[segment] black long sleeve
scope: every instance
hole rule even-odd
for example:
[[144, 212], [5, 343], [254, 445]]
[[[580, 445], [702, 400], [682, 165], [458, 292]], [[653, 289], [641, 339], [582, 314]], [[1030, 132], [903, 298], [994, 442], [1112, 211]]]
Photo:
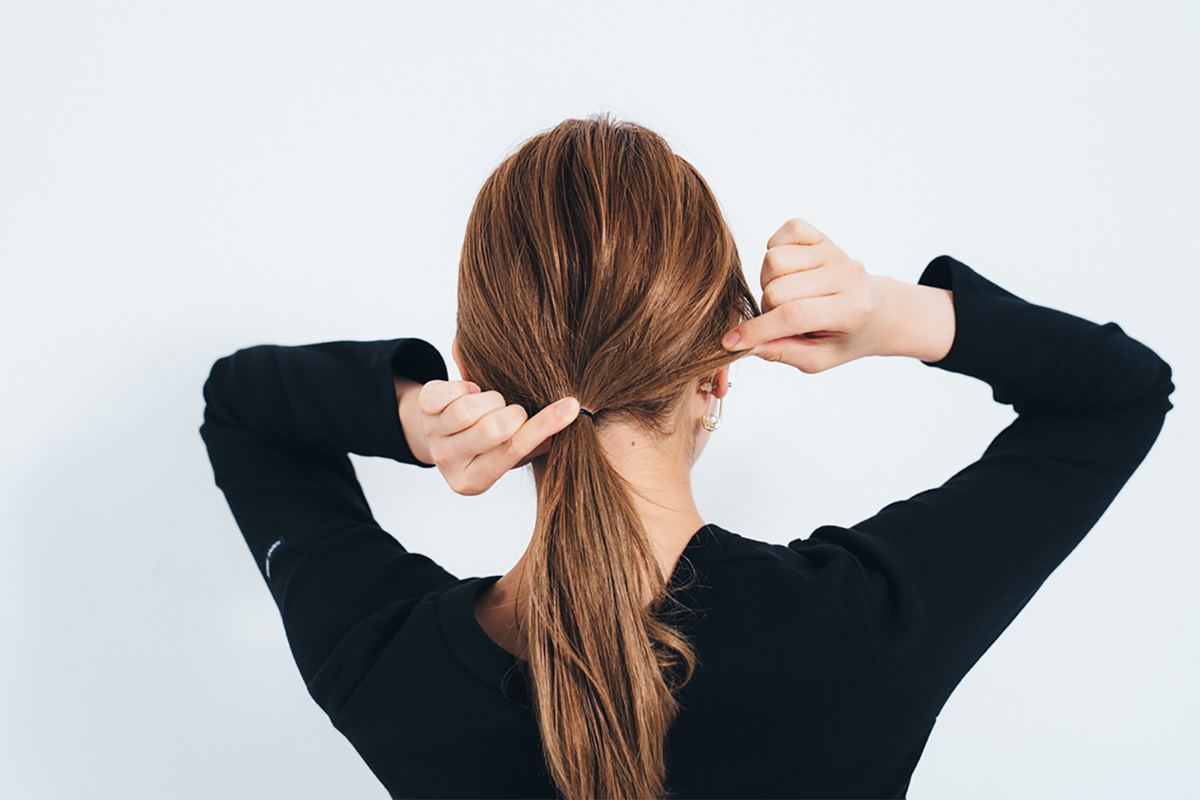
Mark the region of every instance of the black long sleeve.
[[456, 579], [424, 556], [410, 554], [375, 522], [346, 453], [384, 457], [416, 465], [401, 428], [392, 375], [402, 375], [418, 382], [447, 378], [444, 363], [435, 349], [419, 339], [369, 342], [334, 342], [300, 347], [256, 346], [216, 361], [205, 386], [206, 411], [200, 432], [208, 448], [217, 484], [224, 492], [236, 520], [280, 610], [293, 654], [311, 694], [328, 711], [337, 700], [334, 686], [345, 692], [340, 669], [349, 658], [359, 669], [379, 639], [372, 627], [373, 615], [383, 610], [394, 615], [396, 604], [414, 604], [430, 590]]
[[890, 506], [844, 533], [828, 529], [813, 537], [841, 544], [859, 555], [865, 570], [883, 578], [868, 589], [868, 602], [876, 605], [880, 654], [921, 705], [936, 713], [959, 681], [1055, 569], [1099, 519], [1147, 453], [1160, 431], [1173, 388], [1169, 366], [1114, 323], [1100, 325], [1025, 301], [1000, 288], [952, 258], [943, 256], [930, 262], [919, 283], [952, 290], [958, 328], [952, 348], [936, 367], [987, 381], [997, 402], [1012, 405], [1019, 417], [995, 438], [981, 458], [939, 487]]
[[[1152, 447], [1170, 407], [1171, 369], [1158, 356], [1111, 323], [1102, 325], [1023, 301], [946, 255], [930, 262], [919, 282], [953, 290], [957, 334], [948, 356], [931, 366], [981, 379], [1018, 414], [978, 459], [945, 482], [849, 527], [825, 526], [787, 545], [768, 544], [707, 524], [690, 541], [671, 584], [687, 612], [678, 618], [701, 658], [697, 673], [678, 695], [682, 710], [668, 737], [668, 784], [679, 797], [902, 797], [938, 713], [959, 681], [1096, 522]], [[411, 553], [375, 523], [346, 454], [351, 452], [413, 463], [397, 416], [393, 374], [421, 382], [447, 376], [441, 356], [420, 339], [244, 349], [216, 363], [204, 389], [207, 406], [201, 431], [220, 485], [281, 613], [289, 641], [309, 691], [395, 797], [555, 797], [542, 762], [539, 735], [518, 661], [489, 639], [474, 619], [474, 597], [499, 577], [458, 579], [425, 557]]]

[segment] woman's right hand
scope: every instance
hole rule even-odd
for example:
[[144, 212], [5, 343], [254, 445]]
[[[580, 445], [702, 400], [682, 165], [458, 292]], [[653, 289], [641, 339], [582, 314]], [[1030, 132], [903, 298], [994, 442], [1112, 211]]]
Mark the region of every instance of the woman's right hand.
[[869, 275], [860, 261], [850, 259], [840, 248], [809, 223], [794, 218], [783, 225], [768, 242], [761, 273], [763, 315], [741, 323], [724, 338], [725, 348], [736, 351], [747, 350], [766, 360], [787, 363], [806, 373], [816, 373], [867, 355], [907, 355], [935, 363], [946, 355], [954, 339], [954, 314], [950, 291], [930, 287], [909, 285], [891, 278]]
[[396, 377], [395, 382], [401, 424], [414, 457], [423, 463], [435, 465], [453, 490], [462, 495], [476, 495], [484, 492], [509, 470], [526, 464], [549, 450], [550, 438], [575, 420], [580, 409], [576, 398], [565, 398], [544, 408], [530, 418], [521, 405], [507, 403], [499, 392], [484, 392], [473, 382], [434, 380], [422, 385]]

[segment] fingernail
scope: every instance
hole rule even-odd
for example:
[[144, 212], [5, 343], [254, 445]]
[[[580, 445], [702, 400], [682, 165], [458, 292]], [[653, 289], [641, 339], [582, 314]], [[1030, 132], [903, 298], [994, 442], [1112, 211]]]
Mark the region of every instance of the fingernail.
[[736, 330], [726, 335], [722, 343], [725, 348], [729, 349], [736, 345], [740, 338], [740, 334]]
[[472, 394], [481, 393], [481, 388], [477, 385], [473, 383], [469, 383], [469, 393]]
[[556, 407], [556, 414], [562, 417], [566, 417], [575, 413], [578, 407], [576, 401], [572, 399], [567, 399], [559, 402]]

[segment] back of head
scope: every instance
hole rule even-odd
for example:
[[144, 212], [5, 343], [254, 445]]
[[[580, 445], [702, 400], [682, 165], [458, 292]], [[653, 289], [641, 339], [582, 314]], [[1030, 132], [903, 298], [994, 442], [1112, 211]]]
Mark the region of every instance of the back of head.
[[538, 517], [526, 571], [531, 611], [522, 628], [529, 650], [528, 667], [547, 765], [554, 781], [565, 797], [651, 797], [665, 794], [664, 739], [678, 709], [672, 692], [690, 677], [696, 658], [686, 639], [660, 617], [668, 589], [652, 543], [631, 499], [631, 490], [605, 457], [596, 429], [618, 420], [657, 434], [670, 434], [690, 386], [740, 356], [723, 350], [720, 338], [742, 319], [759, 313], [715, 198], [699, 174], [656, 134], [635, 124], [600, 117], [567, 121], [529, 140], [488, 178], [471, 213], [460, 262], [457, 346], [465, 369], [473, 381], [534, 413], [562, 396], [573, 395], [597, 417], [582, 416], [556, 436], [540, 469]]

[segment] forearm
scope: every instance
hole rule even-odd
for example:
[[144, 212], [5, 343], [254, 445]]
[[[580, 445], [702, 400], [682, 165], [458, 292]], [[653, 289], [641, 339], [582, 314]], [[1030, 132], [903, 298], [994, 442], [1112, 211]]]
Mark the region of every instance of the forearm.
[[413, 355], [424, 361], [432, 348], [416, 340], [384, 340], [359, 342], [343, 341], [297, 346], [261, 345], [240, 350], [216, 362], [204, 387], [206, 422], [242, 431], [269, 446], [285, 450], [340, 455], [348, 452], [405, 461], [410, 459], [391, 401], [390, 376], [413, 360]]
[[402, 429], [410, 450], [414, 457], [421, 463], [428, 465], [434, 463], [424, 433], [418, 401], [423, 384], [398, 376], [393, 377], [399, 416]]
[[884, 301], [886, 312], [876, 348], [876, 355], [913, 357], [929, 363], [938, 362], [946, 356], [954, 342], [956, 330], [956, 320], [952, 292], [945, 289], [911, 284], [885, 276], [874, 276]]

